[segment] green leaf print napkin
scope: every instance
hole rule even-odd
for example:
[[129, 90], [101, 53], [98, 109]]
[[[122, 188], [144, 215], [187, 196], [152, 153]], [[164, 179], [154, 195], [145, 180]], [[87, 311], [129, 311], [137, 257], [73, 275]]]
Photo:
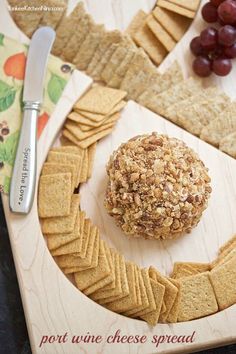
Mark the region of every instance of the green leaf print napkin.
[[[22, 105], [23, 83], [28, 46], [11, 39], [0, 33], [0, 192], [9, 193], [10, 180], [20, 131], [22, 115]], [[47, 72], [44, 85], [44, 99], [43, 104], [38, 121], [38, 138], [39, 138], [63, 91], [69, 79], [74, 68], [72, 65], [64, 62], [60, 59], [51, 55], [49, 59]]]

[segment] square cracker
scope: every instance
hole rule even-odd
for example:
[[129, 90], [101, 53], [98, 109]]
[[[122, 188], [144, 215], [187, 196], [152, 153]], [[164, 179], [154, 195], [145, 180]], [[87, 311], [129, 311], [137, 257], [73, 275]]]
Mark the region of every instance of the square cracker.
[[125, 106], [126, 105], [126, 101], [122, 100], [114, 106], [109, 113], [105, 115], [103, 114], [98, 114], [84, 111], [80, 110], [81, 111], [77, 110], [76, 104], [74, 107], [77, 112], [87, 118], [92, 122], [90, 123], [95, 125], [95, 124], [99, 123], [107, 118], [112, 115], [116, 113], [121, 111]]
[[68, 120], [64, 126], [65, 128], [66, 129], [72, 133], [79, 141], [86, 139], [96, 134], [101, 132], [106, 129], [113, 127], [114, 123], [105, 123], [105, 124], [101, 126], [85, 132], [86, 131], [82, 131], [79, 124], [75, 122], [69, 121]]
[[165, 287], [165, 291], [163, 300], [166, 306], [166, 308], [165, 312], [160, 314], [159, 322], [166, 322], [166, 320], [170, 312], [176, 298], [178, 291], [178, 289], [165, 277], [160, 274], [154, 267], [150, 267], [149, 270], [149, 274], [151, 278], [152, 279]]
[[56, 30], [56, 38], [52, 49], [52, 53], [57, 56], [59, 56], [67, 44], [70, 39], [73, 35], [78, 22], [83, 15], [85, 11], [83, 2], [79, 2], [73, 10], [71, 14], [68, 16], [64, 16], [58, 26]]
[[62, 133], [64, 137], [65, 137], [80, 147], [85, 149], [106, 136], [107, 135], [112, 131], [112, 128], [108, 128], [96, 134], [81, 141], [80, 141], [71, 133], [66, 129], [64, 129]]
[[42, 175], [48, 175], [60, 173], [71, 173], [72, 179], [72, 185], [71, 183], [72, 188], [71, 192], [72, 194], [77, 185], [76, 176], [76, 169], [75, 165], [65, 164], [61, 164], [45, 162], [42, 169], [41, 174]]
[[139, 10], [136, 15], [132, 18], [132, 20], [125, 32], [131, 36], [132, 38], [138, 30], [142, 27], [143, 27], [146, 21], [148, 14], [142, 10]]
[[85, 270], [78, 272], [76, 272], [74, 276], [76, 284], [79, 290], [83, 291], [87, 288], [106, 278], [110, 275], [110, 270], [109, 265], [105, 251], [104, 241], [100, 239], [98, 266], [95, 268]]
[[141, 269], [141, 273], [144, 283], [148, 299], [149, 304], [148, 308], [145, 309], [137, 312], [135, 315], [137, 317], [141, 317], [146, 314], [156, 310], [156, 303], [153, 292], [150, 280], [148, 269]]
[[138, 279], [140, 291], [141, 301], [141, 305], [140, 305], [136, 308], [128, 311], [124, 313], [127, 316], [132, 317], [136, 317], [136, 313], [139, 312], [143, 311], [149, 308], [149, 302], [143, 278], [140, 267], [139, 269], [138, 267]]
[[72, 177], [71, 173], [56, 173], [58, 174], [45, 175], [41, 175], [39, 185], [38, 206], [38, 210], [40, 218], [46, 218], [53, 217], [66, 216], [70, 214], [71, 200], [72, 181]]
[[53, 217], [42, 219], [41, 220], [41, 227], [43, 234], [58, 234], [71, 233], [74, 229], [77, 213], [79, 206], [80, 198], [79, 194], [73, 194], [71, 200], [71, 206], [70, 213], [68, 216], [58, 217]]
[[[96, 123], [89, 120], [88, 118], [84, 118], [84, 117], [77, 113], [76, 112], [77, 117], [77, 121], [80, 120], [80, 122], [78, 122], [81, 130], [84, 132], [90, 131], [96, 128], [112, 123], [114, 123], [119, 119], [120, 115], [120, 113], [116, 113], [110, 116], [105, 116], [105, 118], [103, 121], [99, 122]], [[86, 119], [88, 123], [88, 124], [83, 123], [81, 122], [85, 122]], [[74, 119], [70, 119], [73, 121], [73, 120], [75, 121]], [[90, 125], [92, 124], [93, 126]], [[72, 118], [74, 118], [73, 116]], [[95, 125], [93, 124], [95, 123]]]
[[43, 14], [43, 16], [40, 22], [40, 26], [48, 26], [54, 29], [55, 29], [60, 22], [63, 16], [65, 15], [67, 6], [66, 2], [64, 0], [59, 2], [58, 4], [58, 0], [47, 0], [47, 6], [50, 7], [55, 7], [53, 8], [59, 7], [60, 9], [60, 11], [45, 11]]
[[165, 287], [159, 283], [154, 281], [153, 279], [150, 279], [151, 286], [155, 301], [156, 307], [156, 309], [144, 315], [140, 316], [140, 317], [146, 321], [149, 325], [154, 326], [157, 324], [161, 313], [162, 303], [165, 291]]
[[122, 35], [119, 30], [112, 30], [114, 31], [109, 31], [105, 32], [101, 39], [101, 40], [95, 52], [91, 61], [88, 66], [86, 72], [90, 75], [93, 73], [97, 65], [106, 52], [110, 46], [114, 43], [120, 42], [122, 39]]
[[118, 90], [106, 87], [99, 86], [95, 86], [87, 92], [77, 103], [76, 107], [80, 110], [96, 113], [103, 114], [105, 115], [109, 113], [115, 105], [117, 105], [126, 96], [126, 92], [121, 90]]
[[83, 159], [82, 161], [82, 165], [79, 181], [79, 183], [85, 183], [87, 181], [88, 167], [88, 149], [84, 149]]
[[74, 58], [75, 58], [87, 35], [94, 24], [92, 17], [88, 14], [84, 12], [81, 16], [78, 22], [75, 30], [62, 51], [60, 55], [63, 59], [68, 61], [70, 62], [74, 62]]
[[222, 139], [220, 140], [219, 147], [220, 150], [226, 153], [232, 157], [236, 159], [236, 131], [234, 132], [229, 134]]
[[181, 7], [194, 11], [196, 11], [198, 9], [200, 2], [200, 0], [168, 0], [169, 2], [180, 6]]
[[104, 25], [99, 25], [93, 24], [95, 25], [92, 25], [90, 30], [87, 34], [87, 35], [77, 51], [77, 53], [73, 60], [73, 62], [77, 67], [78, 69], [82, 70], [86, 70], [89, 64], [92, 59], [97, 47], [98, 47], [100, 41], [105, 32]]
[[163, 45], [161, 44], [150, 30], [146, 23], [144, 26], [139, 29], [134, 36], [134, 39], [138, 46], [142, 47], [156, 65], [159, 65], [163, 60], [167, 54], [167, 51]]
[[99, 230], [97, 230], [97, 233], [95, 239], [93, 252], [92, 259], [90, 266], [76, 267], [69, 267], [63, 268], [63, 272], [66, 274], [69, 274], [74, 273], [88, 269], [96, 268], [98, 265], [99, 250], [100, 236]]
[[115, 72], [119, 65], [125, 57], [127, 53], [130, 48], [134, 48], [135, 46], [133, 42], [130, 38], [125, 36], [123, 41], [121, 42], [120, 43], [114, 52], [101, 73], [101, 77], [104, 82], [108, 83], [114, 72]]
[[226, 262], [212, 269], [209, 275], [212, 284], [214, 289], [219, 307], [220, 310], [223, 310], [236, 303], [236, 290], [235, 292], [236, 286], [236, 254]]
[[190, 19], [157, 6], [153, 11], [152, 13], [156, 19], [171, 36], [178, 42], [183, 36], [189, 27], [191, 23]]
[[176, 42], [169, 34], [161, 24], [157, 21], [153, 15], [150, 15], [147, 20], [147, 24], [149, 28], [155, 36], [162, 44], [166, 49], [168, 52], [172, 51], [176, 44]]
[[[39, 10], [41, 11], [12, 11], [11, 14], [15, 22], [20, 29], [30, 38], [38, 27], [40, 23], [40, 21], [43, 16], [43, 11]], [[10, 0], [9, 3], [12, 6], [19, 6], [23, 7], [29, 5], [29, 1], [27, 0], [21, 0], [19, 4], [19, 0]], [[37, 8], [39, 4], [37, 0], [31, 0], [30, 5], [30, 6], [33, 6]]]
[[153, 96], [148, 108], [152, 109], [155, 112], [161, 115], [165, 116], [165, 112], [166, 113], [169, 106], [181, 100], [183, 100], [187, 99], [195, 94], [200, 92], [202, 89], [200, 80], [197, 80], [190, 77], [190, 78], [178, 84], [171, 87], [167, 90], [155, 96]]
[[168, 10], [189, 18], [194, 18], [195, 16], [195, 11], [190, 10], [183, 7], [177, 5], [166, 0], [158, 0], [158, 6], [159, 6]]
[[82, 220], [81, 215], [82, 214], [78, 209], [77, 214], [74, 229], [71, 233], [63, 234], [53, 234], [49, 235], [45, 234], [46, 237], [47, 235], [47, 245], [50, 251], [53, 251], [67, 244], [76, 239], [80, 236], [80, 232], [81, 226], [84, 222], [84, 217]]
[[209, 315], [213, 314], [218, 311], [218, 307], [215, 295], [209, 276], [209, 272], [206, 272], [184, 278], [180, 280], [181, 291], [180, 302], [179, 308], [178, 321], [187, 321], [200, 318]]
[[137, 305], [137, 297], [135, 285], [135, 265], [131, 262], [126, 262], [126, 271], [129, 287], [129, 294], [126, 296], [122, 298], [109, 303], [105, 304], [105, 307], [112, 311], [119, 313], [127, 311], [136, 307]]
[[135, 55], [135, 54], [138, 50], [139, 49], [136, 48], [128, 50], [125, 57], [119, 65], [113, 74], [108, 83], [108, 86], [114, 88], [120, 88], [121, 83], [127, 72]]
[[[89, 219], [85, 219], [85, 214], [84, 212], [80, 212], [80, 220], [79, 231], [76, 239], [60, 247], [53, 251], [52, 252], [52, 256], [57, 256], [70, 255], [75, 253], [81, 257], [81, 258], [85, 258], [88, 241], [91, 225]], [[63, 267], [67, 267], [67, 263], [69, 263], [63, 258], [59, 258], [61, 259], [60, 266]], [[66, 263], [66, 265], [63, 264]]]
[[98, 300], [99, 304], [103, 304], [115, 301], [125, 297], [129, 294], [129, 288], [126, 270], [126, 266], [125, 259], [123, 255], [119, 255], [120, 259], [120, 267], [121, 285], [122, 293], [119, 295], [109, 296], [108, 298], [104, 299]]
[[149, 83], [149, 87], [138, 97], [137, 101], [147, 107], [151, 106], [152, 98], [154, 96], [169, 89], [170, 87], [179, 83], [184, 80], [183, 79], [183, 74], [179, 64], [175, 61], [162, 75], [157, 72], [150, 78]]
[[176, 296], [172, 307], [171, 308], [169, 313], [166, 319], [166, 322], [171, 323], [176, 323], [178, 319], [179, 307], [180, 304], [181, 288], [180, 282], [177, 280], [173, 280], [175, 279], [168, 278], [168, 279], [178, 290], [177, 296]]
[[88, 163], [87, 178], [89, 179], [92, 175], [93, 166], [96, 152], [96, 148], [97, 144], [95, 143], [91, 145], [90, 146], [88, 149]]
[[230, 247], [235, 244], [236, 244], [236, 234], [234, 235], [224, 244], [219, 248], [219, 254], [221, 254], [225, 252], [225, 251], [229, 251], [227, 250], [232, 248]]
[[50, 151], [47, 157], [47, 162], [58, 163], [62, 163], [71, 164], [75, 166], [76, 168], [76, 179], [78, 182], [79, 174], [80, 176], [81, 164], [81, 156], [78, 154], [58, 151]]

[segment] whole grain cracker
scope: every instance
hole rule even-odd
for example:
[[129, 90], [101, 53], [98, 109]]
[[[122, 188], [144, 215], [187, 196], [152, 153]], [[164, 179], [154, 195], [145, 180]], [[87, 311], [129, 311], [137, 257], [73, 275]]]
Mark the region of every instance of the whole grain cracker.
[[41, 175], [39, 183], [38, 206], [39, 217], [44, 218], [64, 216], [68, 216], [70, 214], [71, 206], [72, 177], [71, 173], [56, 173], [58, 174], [45, 175]]
[[78, 209], [77, 214], [74, 229], [71, 233], [61, 234], [48, 234], [50, 235], [45, 234], [45, 235], [47, 238], [47, 245], [50, 251], [53, 251], [62, 246], [67, 244], [76, 239], [77, 239], [80, 234], [81, 224], [83, 225], [84, 221], [84, 217], [82, 220], [81, 216], [81, 213]]
[[60, 55], [63, 59], [77, 64], [75, 61], [75, 59], [77, 56], [78, 51], [80, 51], [80, 48], [84, 42], [88, 33], [90, 33], [91, 27], [95, 26], [94, 22], [92, 18], [89, 14], [85, 13], [83, 15], [82, 13], [80, 20], [78, 21], [76, 29], [65, 46]]
[[88, 180], [92, 175], [92, 172], [95, 156], [97, 143], [95, 141], [95, 143], [89, 146], [88, 151], [88, 165], [87, 176]]
[[169, 34], [161, 24], [157, 21], [153, 15], [150, 15], [147, 20], [147, 24], [149, 28], [155, 36], [162, 44], [166, 49], [168, 52], [172, 51], [176, 44], [176, 42]]
[[[71, 254], [76, 252], [81, 254], [82, 252], [82, 247], [84, 240], [85, 236], [87, 239], [88, 233], [90, 230], [90, 224], [89, 222], [85, 220], [85, 213], [80, 211], [77, 215], [75, 226], [74, 230], [76, 231], [77, 237], [71, 241], [64, 244], [54, 250], [51, 251], [52, 255], [55, 256], [59, 256]], [[67, 234], [70, 235], [72, 234]]]
[[58, 217], [53, 217], [42, 219], [41, 220], [41, 227], [43, 234], [58, 234], [71, 233], [74, 229], [77, 213], [79, 206], [80, 198], [79, 194], [73, 194], [71, 200], [71, 206], [70, 213], [68, 216]]
[[146, 24], [144, 26], [139, 29], [133, 37], [138, 46], [142, 47], [156, 65], [159, 65], [163, 60], [167, 54], [167, 52], [163, 45], [159, 42], [150, 30]]
[[190, 19], [157, 6], [153, 11], [152, 13], [156, 19], [165, 29], [177, 42], [181, 39], [189, 27], [191, 23]]
[[76, 179], [78, 182], [79, 174], [80, 176], [81, 164], [81, 157], [79, 154], [64, 152], [50, 151], [47, 157], [47, 162], [58, 163], [63, 163], [75, 165], [76, 169]]
[[[40, 11], [34, 10], [36, 11], [26, 11], [22, 10], [24, 11], [11, 11], [11, 15], [18, 27], [30, 38], [31, 38], [34, 32], [38, 27], [43, 16], [43, 11], [39, 10]], [[24, 9], [24, 6], [28, 6], [29, 5], [28, 0], [21, 0], [20, 6]], [[38, 5], [38, 1], [36, 0], [31, 0], [31, 2], [30, 6], [37, 8], [39, 7]], [[19, 1], [12, 0], [9, 2], [12, 7], [19, 6]]]
[[194, 18], [195, 16], [195, 11], [192, 11], [182, 7], [174, 4], [166, 0], [158, 0], [158, 6], [159, 6], [168, 10], [189, 18]]
[[166, 320], [172, 308], [178, 292], [178, 289], [165, 277], [160, 274], [154, 267], [150, 267], [149, 269], [149, 273], [150, 277], [158, 283], [165, 287], [165, 290], [163, 299], [165, 303], [166, 308], [165, 312], [160, 314], [159, 322], [166, 322]]
[[148, 88], [138, 97], [137, 101], [147, 107], [151, 105], [153, 95], [157, 95], [162, 92], [167, 90], [172, 86], [177, 84], [183, 81], [183, 76], [182, 71], [178, 63], [178, 62], [175, 61], [165, 72], [165, 73], [161, 75], [157, 72], [150, 80], [149, 84], [149, 88]]
[[[101, 59], [107, 51], [110, 46], [114, 43], [120, 42], [122, 39], [122, 34], [117, 30], [112, 30], [114, 31], [109, 31], [105, 32], [101, 39], [101, 40], [95, 52], [91, 61], [88, 66], [87, 71], [88, 74], [90, 75], [96, 71], [97, 64], [99, 63]], [[91, 76], [94, 77], [94, 74]]]
[[149, 313], [156, 310], [156, 304], [150, 280], [148, 269], [144, 268], [146, 269], [141, 269], [141, 273], [143, 278], [144, 283], [148, 299], [149, 305], [147, 309], [143, 310], [140, 311], [135, 314], [136, 317], [140, 317]]
[[154, 281], [153, 279], [150, 279], [151, 286], [155, 301], [156, 307], [156, 309], [155, 310], [144, 315], [139, 316], [149, 324], [149, 325], [154, 326], [157, 324], [160, 316], [162, 304], [163, 299], [165, 291], [165, 287], [159, 283]]
[[125, 57], [127, 52], [131, 47], [134, 48], [134, 45], [132, 41], [129, 37], [124, 37], [124, 39], [118, 46], [114, 52], [101, 73], [101, 77], [104, 82], [108, 83], [111, 78], [113, 74], [116, 70], [120, 63]]
[[60, 173], [71, 173], [72, 181], [71, 185], [72, 187], [71, 192], [72, 194], [77, 185], [76, 176], [76, 169], [75, 165], [65, 164], [61, 164], [45, 162], [42, 169], [41, 174], [42, 175], [48, 175]]
[[75, 122], [69, 121], [68, 120], [64, 126], [66, 130], [67, 129], [70, 132], [80, 141], [88, 138], [109, 128], [113, 127], [114, 123], [107, 123], [99, 127], [85, 132], [81, 130], [80, 125]]
[[107, 115], [102, 114], [98, 114], [90, 112], [82, 111], [77, 110], [77, 106], [75, 105], [74, 107], [77, 112], [87, 118], [91, 120], [93, 124], [99, 123], [102, 121], [103, 121], [112, 115], [118, 112], [119, 112], [125, 107], [126, 103], [124, 100], [122, 100], [114, 106], [108, 113]]
[[[54, 29], [55, 29], [62, 19], [66, 12], [67, 5], [65, 1], [60, 1], [60, 7], [59, 5], [60, 10], [50, 11], [44, 11], [43, 16], [41, 19], [40, 24], [40, 26], [48, 26]], [[50, 8], [58, 8], [58, 0], [48, 0], [47, 2], [47, 6]]]
[[220, 310], [223, 310], [236, 303], [236, 290], [235, 292], [236, 286], [236, 254], [226, 262], [218, 266], [211, 270], [210, 274], [209, 274], [212, 285], [214, 289], [219, 307]]
[[178, 318], [179, 308], [180, 303], [181, 287], [180, 282], [177, 280], [173, 280], [175, 279], [168, 278], [168, 279], [178, 290], [178, 292], [172, 307], [171, 308], [169, 313], [166, 319], [166, 322], [172, 323], [176, 323]]
[[78, 272], [74, 274], [76, 284], [79, 289], [79, 290], [83, 291], [91, 286], [104, 279], [110, 275], [110, 270], [108, 261], [106, 256], [104, 244], [104, 241], [100, 240], [99, 248], [99, 252], [98, 265], [96, 268], [89, 269]]
[[119, 313], [121, 313], [129, 310], [136, 307], [137, 305], [137, 296], [135, 286], [135, 265], [131, 262], [126, 262], [126, 271], [129, 287], [129, 294], [123, 298], [116, 300], [112, 302], [108, 303], [105, 304], [105, 307], [112, 311]]
[[100, 41], [105, 32], [104, 25], [99, 25], [93, 24], [95, 25], [92, 25], [83, 42], [77, 51], [77, 53], [73, 60], [73, 62], [77, 67], [78, 69], [82, 70], [86, 70], [89, 64], [92, 59], [97, 47], [98, 47]]
[[82, 165], [79, 181], [81, 183], [85, 183], [87, 181], [88, 167], [88, 150], [86, 149], [85, 148], [83, 156]]
[[[106, 126], [111, 123], [115, 123], [119, 118], [120, 117], [120, 113], [114, 113], [113, 115], [109, 116], [105, 116], [105, 119], [103, 121], [96, 123], [96, 126], [92, 127], [92, 126], [81, 123], [79, 125], [81, 130], [84, 132], [90, 131], [96, 128], [106, 125]], [[91, 121], [88, 123], [91, 124]], [[87, 119], [86, 117], [85, 119]]]
[[87, 92], [77, 103], [76, 107], [80, 110], [96, 113], [103, 114], [105, 115], [111, 112], [112, 108], [125, 98], [127, 92], [123, 91], [101, 86], [95, 86]]
[[218, 307], [214, 291], [209, 278], [209, 272], [206, 272], [180, 279], [181, 292], [179, 310], [178, 321], [187, 321], [200, 318], [205, 316], [210, 315], [218, 311]]
[[83, 15], [84, 15], [85, 11], [83, 2], [79, 2], [69, 16], [64, 16], [58, 26], [56, 30], [56, 38], [52, 49], [52, 53], [57, 56], [59, 56], [67, 44], [71, 39], [75, 32], [75, 28], [77, 27], [78, 22]]
[[122, 292], [120, 295], [110, 296], [108, 298], [97, 301], [101, 304], [103, 304], [115, 301], [125, 297], [129, 294], [129, 288], [127, 276], [126, 269], [126, 265], [125, 260], [123, 255], [119, 255], [120, 257], [120, 267], [121, 285]]
[[100, 238], [100, 234], [98, 229], [97, 232], [95, 239], [93, 252], [92, 259], [90, 266], [86, 267], [67, 267], [63, 269], [64, 273], [67, 274], [75, 273], [81, 271], [88, 269], [96, 268], [98, 265], [99, 250]]
[[132, 49], [129, 49], [127, 52], [125, 57], [120, 64], [116, 69], [109, 81], [108, 84], [109, 87], [116, 88], [120, 88], [121, 83], [126, 74], [133, 59], [138, 49], [136, 48]]
[[219, 149], [224, 152], [231, 156], [231, 157], [236, 158], [236, 131], [227, 135], [222, 139], [220, 141], [219, 145]]
[[112, 131], [112, 128], [108, 128], [110, 129], [103, 130], [102, 132], [95, 134], [91, 137], [85, 139], [81, 141], [80, 141], [72, 134], [67, 130], [65, 128], [62, 133], [62, 134], [71, 141], [80, 147], [84, 149], [87, 148], [99, 140], [103, 138], [107, 135]]

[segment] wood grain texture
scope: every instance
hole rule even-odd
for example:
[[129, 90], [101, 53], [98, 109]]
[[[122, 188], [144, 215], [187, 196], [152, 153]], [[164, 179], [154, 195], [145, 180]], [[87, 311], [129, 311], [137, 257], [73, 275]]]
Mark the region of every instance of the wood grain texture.
[[[82, 199], [81, 206], [101, 229], [102, 237], [124, 254], [126, 258], [134, 260], [140, 265], [155, 265], [164, 273], [169, 273], [174, 261], [208, 261], [213, 259], [218, 249], [236, 230], [235, 208], [236, 202], [236, 161], [163, 119], [131, 101], [122, 113], [122, 117], [111, 135], [98, 144], [93, 175], [89, 183], [83, 186], [81, 190]], [[172, 325], [159, 324], [153, 329], [142, 321], [129, 319], [106, 310], [83, 295], [64, 275], [51, 257], [40, 229], [37, 211], [37, 194], [31, 213], [25, 217], [10, 214], [7, 197], [3, 195], [3, 200], [26, 318], [33, 353], [61, 353], [102, 353], [106, 354], [147, 353], [157, 352], [155, 345], [151, 343], [151, 335], [187, 335], [196, 330], [196, 341], [191, 344], [162, 344], [158, 349], [158, 353], [184, 353], [235, 342], [236, 338], [235, 328], [236, 306], [209, 317], [185, 323], [179, 323]], [[104, 210], [103, 203], [106, 176], [104, 168], [110, 154], [120, 143], [139, 133], [151, 132], [153, 130], [183, 139], [187, 144], [195, 149], [209, 168], [212, 179], [213, 191], [209, 206], [197, 228], [190, 234], [176, 241], [165, 241], [161, 242], [138, 240], [130, 240], [122, 234]], [[82, 74], [75, 72], [40, 139], [38, 149], [38, 164], [37, 179], [48, 151], [59, 131], [67, 114], [75, 101], [91, 83], [90, 79]], [[87, 0], [86, 5], [89, 12], [93, 14], [97, 21], [106, 22], [107, 28], [125, 28], [131, 18], [139, 8], [150, 10], [155, 1], [135, 0], [104, 0], [98, 2]], [[105, 336], [113, 333], [120, 328], [123, 334], [147, 334], [148, 342], [143, 345], [110, 345], [103, 342], [97, 345], [91, 344], [47, 344], [39, 348], [42, 335], [62, 335], [68, 331], [69, 336], [90, 333]], [[188, 41], [199, 31], [197, 19], [190, 31], [161, 65], [161, 72], [177, 57], [185, 72], [191, 58], [188, 52]], [[5, 0], [1, 0], [0, 30], [7, 28], [7, 34], [24, 41], [7, 14]], [[236, 92], [231, 74], [225, 81], [215, 80], [223, 89], [232, 95]]]

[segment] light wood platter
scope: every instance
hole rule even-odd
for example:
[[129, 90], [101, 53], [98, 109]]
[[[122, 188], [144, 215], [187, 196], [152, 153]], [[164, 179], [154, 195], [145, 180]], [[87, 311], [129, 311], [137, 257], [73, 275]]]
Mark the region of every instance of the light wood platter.
[[[234, 216], [236, 201], [236, 161], [160, 117], [133, 102], [129, 102], [113, 133], [98, 144], [93, 175], [90, 181], [81, 188], [81, 206], [100, 228], [103, 238], [125, 255], [127, 259], [135, 260], [140, 266], [156, 265], [164, 274], [168, 274], [174, 261], [209, 261], [214, 258], [220, 245], [230, 238], [236, 230], [236, 220]], [[236, 316], [236, 306], [208, 317], [190, 322], [171, 325], [159, 325], [152, 329], [144, 322], [127, 318], [108, 311], [87, 298], [68, 280], [57, 266], [49, 252], [40, 229], [37, 211], [37, 197], [29, 215], [24, 217], [11, 214], [8, 207], [8, 198], [4, 196], [3, 201], [21, 293], [33, 353], [64, 353], [68, 354], [79, 353], [100, 353], [105, 354], [114, 353], [178, 353], [191, 352], [211, 347], [236, 342], [235, 320]], [[106, 179], [105, 166], [111, 152], [122, 142], [136, 134], [155, 131], [180, 138], [196, 150], [209, 168], [212, 179], [213, 191], [208, 208], [198, 226], [191, 234], [174, 241], [159, 242], [139, 240], [130, 240], [122, 234], [105, 211], [103, 205], [104, 192]], [[91, 84], [91, 80], [83, 74], [75, 72], [40, 139], [38, 149], [38, 178], [44, 160], [62, 125], [67, 113], [78, 98]], [[150, 10], [155, 1], [108, 0], [99, 1], [99, 6], [92, 0], [85, 2], [89, 11], [96, 19], [106, 23], [109, 28], [117, 27], [124, 29], [132, 17], [139, 8]], [[67, 332], [70, 338], [74, 335], [89, 334], [107, 336], [115, 333], [120, 328], [123, 335], [145, 334], [148, 338], [148, 343], [135, 345], [121, 344], [111, 345], [104, 341], [100, 344], [72, 344], [69, 340], [63, 344], [46, 344], [39, 349], [39, 344], [43, 335], [63, 335]], [[196, 19], [194, 25], [163, 63], [159, 70], [164, 70], [177, 57], [187, 76], [187, 69], [190, 58], [187, 48], [189, 41], [195, 34], [200, 22]], [[157, 349], [151, 341], [153, 335], [188, 335], [192, 333], [196, 331], [194, 344], [162, 344]], [[3, 4], [0, 15], [0, 27], [7, 28], [7, 34], [24, 41], [25, 39], [12, 24]], [[226, 80], [215, 80], [226, 92], [234, 96], [235, 86], [231, 75]]]

